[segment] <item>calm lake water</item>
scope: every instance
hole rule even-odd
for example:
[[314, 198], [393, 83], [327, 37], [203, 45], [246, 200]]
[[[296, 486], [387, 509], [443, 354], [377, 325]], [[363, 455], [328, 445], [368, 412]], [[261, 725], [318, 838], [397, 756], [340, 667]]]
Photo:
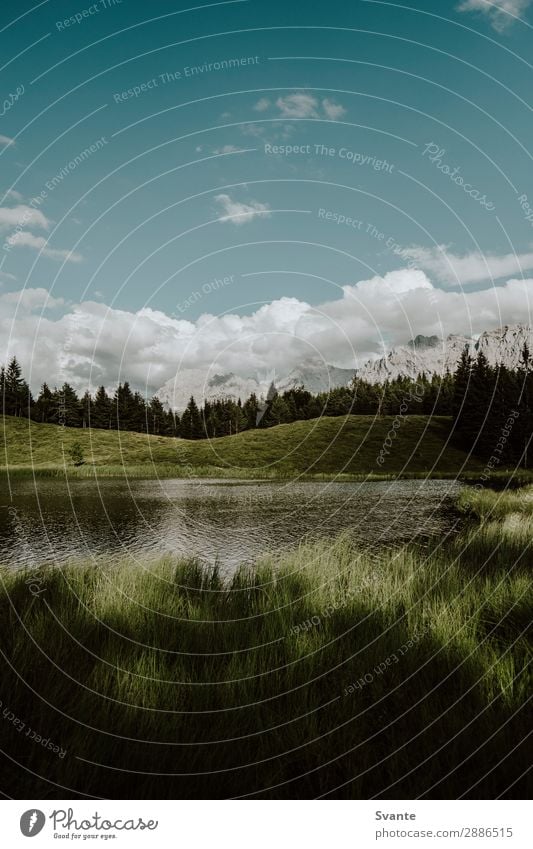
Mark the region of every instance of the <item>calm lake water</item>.
[[363, 544], [371, 546], [395, 545], [415, 538], [420, 539], [452, 530], [457, 520], [452, 503], [461, 485], [451, 481], [412, 481], [361, 483], [323, 483], [249, 482], [164, 480], [130, 481], [101, 480], [96, 487], [93, 481], [71, 481], [42, 480], [32, 481], [16, 481], [12, 502], [5, 494], [0, 495], [0, 562], [14, 566], [36, 566], [50, 562], [62, 563], [74, 559], [87, 559], [104, 554], [131, 555], [139, 559], [167, 553], [193, 555], [208, 563], [219, 562], [224, 569], [231, 569], [241, 562], [250, 562], [260, 554], [297, 546], [301, 541], [332, 535], [347, 529]]

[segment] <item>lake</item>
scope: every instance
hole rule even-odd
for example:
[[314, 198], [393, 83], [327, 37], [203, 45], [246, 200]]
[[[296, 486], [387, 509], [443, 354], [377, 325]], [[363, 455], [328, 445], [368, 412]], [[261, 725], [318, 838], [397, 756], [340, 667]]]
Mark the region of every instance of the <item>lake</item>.
[[35, 567], [47, 563], [96, 558], [101, 555], [133, 556], [140, 560], [164, 554], [193, 555], [209, 565], [218, 562], [225, 571], [234, 569], [239, 563], [250, 562], [265, 552], [285, 551], [299, 543], [349, 530], [362, 545], [372, 547], [393, 546], [415, 539], [419, 541], [454, 530], [458, 517], [452, 506], [461, 484], [442, 480], [337, 483], [333, 482], [229, 482], [225, 480], [104, 480], [98, 481], [44, 479], [15, 481], [12, 502], [5, 493], [0, 496], [0, 562], [6, 565]]

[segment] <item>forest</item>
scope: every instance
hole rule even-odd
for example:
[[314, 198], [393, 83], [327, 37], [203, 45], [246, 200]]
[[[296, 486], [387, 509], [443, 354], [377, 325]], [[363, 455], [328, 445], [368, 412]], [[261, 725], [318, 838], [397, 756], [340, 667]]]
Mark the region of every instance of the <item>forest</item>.
[[181, 416], [165, 408], [157, 397], [146, 398], [126, 381], [118, 384], [112, 395], [101, 385], [93, 395], [87, 390], [81, 398], [69, 383], [51, 389], [45, 382], [35, 399], [15, 356], [0, 371], [0, 386], [3, 414], [27, 418], [40, 423], [51, 423], [68, 427], [113, 429], [193, 439], [203, 439], [230, 435], [254, 428], [262, 428], [325, 416], [364, 415], [374, 416], [435, 415], [453, 417], [453, 440], [460, 447], [488, 460], [501, 443], [504, 430], [505, 461], [527, 468], [533, 398], [533, 372], [529, 350], [525, 346], [522, 352], [520, 366], [514, 371], [502, 365], [491, 367], [482, 351], [473, 359], [465, 347], [455, 372], [429, 377], [422, 373], [416, 379], [400, 378], [374, 385], [356, 377], [349, 386], [336, 388], [315, 396], [301, 386], [279, 394], [272, 383], [265, 398], [252, 394], [248, 399], [206, 401], [200, 406], [192, 396]]

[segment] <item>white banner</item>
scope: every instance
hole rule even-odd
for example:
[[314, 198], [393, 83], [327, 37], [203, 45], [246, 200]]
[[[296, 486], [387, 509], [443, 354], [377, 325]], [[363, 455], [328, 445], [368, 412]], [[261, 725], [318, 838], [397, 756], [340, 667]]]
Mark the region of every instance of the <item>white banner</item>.
[[38, 847], [62, 845], [66, 841], [87, 845], [107, 845], [123, 847], [192, 847], [198, 849], [265, 849], [299, 847], [314, 849], [336, 846], [364, 849], [368, 847], [405, 847], [409, 849], [447, 847], [505, 847], [509, 849], [530, 849], [532, 842], [531, 820], [527, 818], [528, 803], [523, 801], [322, 801], [229, 801], [117, 800], [45, 801], [27, 800], [23, 801], [4, 801], [0, 806], [1, 845], [7, 848], [32, 845]]

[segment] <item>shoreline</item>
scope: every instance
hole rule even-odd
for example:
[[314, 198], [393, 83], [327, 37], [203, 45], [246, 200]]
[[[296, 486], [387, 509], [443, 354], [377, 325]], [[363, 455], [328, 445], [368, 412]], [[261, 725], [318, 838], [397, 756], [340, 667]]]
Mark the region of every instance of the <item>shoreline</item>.
[[502, 470], [493, 473], [490, 480], [481, 482], [481, 473], [475, 469], [458, 472], [447, 472], [440, 470], [416, 471], [401, 473], [389, 473], [363, 472], [359, 473], [331, 472], [308, 473], [295, 470], [260, 475], [253, 469], [227, 469], [209, 466], [183, 469], [165, 464], [113, 465], [86, 465], [78, 467], [52, 466], [0, 466], [0, 478], [14, 480], [22, 478], [79, 480], [118, 479], [143, 479], [147, 480], [170, 479], [189, 481], [193, 483], [205, 480], [224, 480], [229, 483], [254, 482], [258, 483], [281, 482], [329, 482], [352, 483], [411, 480], [455, 480], [468, 486], [483, 482], [483, 489], [517, 487], [533, 483], [533, 470], [516, 469]]

